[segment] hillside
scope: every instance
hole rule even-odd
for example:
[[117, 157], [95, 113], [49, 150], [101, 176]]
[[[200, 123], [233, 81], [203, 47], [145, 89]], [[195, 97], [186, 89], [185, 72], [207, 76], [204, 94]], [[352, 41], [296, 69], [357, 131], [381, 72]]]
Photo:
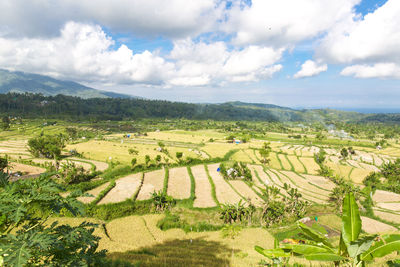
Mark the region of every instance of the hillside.
[[116, 93], [103, 91], [88, 87], [75, 82], [58, 80], [47, 76], [15, 71], [16, 72], [0, 69], [0, 93], [7, 93], [11, 92], [20, 93], [35, 93], [42, 94], [46, 96], [54, 96], [60, 94], [79, 97], [87, 99], [88, 98], [104, 98], [115, 97], [126, 98], [131, 96]]
[[356, 122], [366, 118], [366, 115], [360, 113], [339, 111], [335, 110], [295, 110], [288, 108], [275, 106], [269, 107], [263, 107], [259, 104], [242, 103], [238, 104], [234, 103], [212, 104], [197, 104], [165, 101], [159, 100], [151, 100], [127, 98], [93, 98], [85, 99], [77, 97], [60, 95], [54, 96], [47, 96], [36, 94], [27, 94], [9, 93], [0, 95], [0, 114], [3, 114], [33, 118], [74, 118], [82, 119], [95, 118], [99, 120], [114, 120], [148, 118], [175, 118], [198, 119], [231, 120], [266, 121], [285, 122], [314, 122], [329, 123], [333, 121], [347, 121]]

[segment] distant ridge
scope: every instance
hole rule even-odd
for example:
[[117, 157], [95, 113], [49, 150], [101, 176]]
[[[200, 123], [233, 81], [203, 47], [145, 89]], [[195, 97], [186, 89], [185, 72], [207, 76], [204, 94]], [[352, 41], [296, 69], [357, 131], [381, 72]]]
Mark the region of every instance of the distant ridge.
[[2, 94], [11, 92], [20, 93], [38, 93], [47, 96], [54, 96], [59, 94], [80, 97], [85, 99], [92, 98], [136, 98], [133, 96], [99, 90], [74, 82], [55, 79], [47, 76], [17, 71], [11, 71], [0, 69], [0, 92]]

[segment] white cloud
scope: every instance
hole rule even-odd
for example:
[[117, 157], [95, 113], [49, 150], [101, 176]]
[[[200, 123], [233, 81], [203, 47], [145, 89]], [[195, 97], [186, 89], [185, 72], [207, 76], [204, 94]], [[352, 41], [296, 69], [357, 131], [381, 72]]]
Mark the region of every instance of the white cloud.
[[176, 67], [175, 77], [168, 82], [173, 85], [189, 86], [211, 84], [216, 84], [222, 82], [248, 82], [271, 78], [274, 73], [280, 71], [283, 66], [276, 64], [280, 59], [284, 49], [274, 49], [269, 47], [253, 46], [249, 46], [241, 50], [229, 50], [224, 42], [216, 42], [207, 44], [203, 42], [196, 43], [188, 39], [175, 42], [174, 47], [169, 56], [169, 58], [174, 60]]
[[124, 45], [115, 50], [111, 49], [115, 42], [106, 35], [102, 29], [98, 26], [89, 25], [70, 22], [62, 29], [60, 36], [48, 39], [27, 38], [19, 39], [10, 39], [0, 38], [0, 68], [13, 69], [42, 74], [49, 74], [56, 77], [81, 81], [99, 81], [117, 83], [139, 83], [160, 84], [173, 70], [173, 64], [167, 62], [159, 56], [148, 51], [140, 53], [135, 53]]
[[232, 82], [255, 81], [269, 78], [283, 67], [275, 64], [281, 57], [283, 50], [278, 50], [267, 47], [251, 46], [241, 50], [229, 50], [224, 42], [205, 43], [200, 41], [196, 43], [189, 39], [176, 41], [170, 54], [164, 58], [155, 52], [147, 51], [136, 53], [124, 45], [114, 48], [115, 43], [99, 26], [68, 22], [57, 37], [45, 39], [33, 38], [14, 39], [6, 38], [0, 38], [0, 68], [12, 69], [48, 75], [59, 78], [91, 83], [138, 84], [173, 86], [202, 86], [212, 84], [216, 85], [222, 82]]
[[62, 0], [52, 1], [34, 0], [30, 1], [20, 0], [1, 0], [0, 5], [0, 30], [14, 36], [26, 36], [30, 37], [41, 36], [56, 36], [64, 24], [68, 21], [74, 21], [83, 23], [92, 22], [108, 27], [113, 31], [117, 31], [148, 36], [184, 37], [198, 34], [211, 28], [220, 16], [222, 11], [216, 0], [137, 0], [133, 1], [127, 0]]
[[269, 46], [273, 45], [278, 47], [292, 45], [300, 41], [314, 38], [328, 30], [340, 21], [353, 17], [353, 7], [362, 0], [320, 0], [316, 1], [304, 0], [281, 0], [277, 1], [257, 0], [253, 0], [250, 6], [243, 7], [240, 0], [235, 2], [231, 10], [227, 11], [228, 19], [223, 28], [226, 31], [235, 35], [234, 42], [239, 45], [254, 44], [265, 45]]
[[395, 74], [396, 66], [400, 65], [400, 1], [396, 0], [388, 0], [385, 4], [373, 12], [366, 15], [362, 18], [358, 18], [336, 25], [322, 41], [318, 48], [316, 57], [327, 62], [335, 63], [354, 64], [354, 66], [346, 67], [342, 72], [343, 75], [353, 75], [360, 78], [369, 77], [400, 77]]
[[341, 71], [341, 75], [348, 76], [354, 76], [358, 78], [395, 78], [400, 79], [400, 65], [392, 63], [378, 63], [371, 65], [353, 65], [345, 68]]
[[307, 60], [302, 64], [301, 69], [292, 77], [297, 78], [301, 78], [315, 76], [322, 72], [327, 71], [328, 67], [327, 68], [327, 64], [317, 65], [317, 63], [312, 60]]

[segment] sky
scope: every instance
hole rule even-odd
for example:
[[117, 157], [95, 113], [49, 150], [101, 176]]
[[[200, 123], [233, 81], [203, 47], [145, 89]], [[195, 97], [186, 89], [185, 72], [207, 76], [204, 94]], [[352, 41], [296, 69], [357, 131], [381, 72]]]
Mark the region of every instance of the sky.
[[312, 108], [321, 107], [352, 109], [373, 108], [400, 108], [400, 0], [176, 0], [0, 0], [0, 68], [41, 74], [64, 80], [71, 80], [99, 89], [154, 99], [203, 103], [217, 103], [229, 101], [268, 103], [284, 106]]

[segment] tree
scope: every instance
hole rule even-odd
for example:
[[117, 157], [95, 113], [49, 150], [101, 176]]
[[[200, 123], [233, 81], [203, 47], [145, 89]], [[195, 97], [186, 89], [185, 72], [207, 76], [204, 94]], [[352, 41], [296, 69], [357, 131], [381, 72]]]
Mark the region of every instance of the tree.
[[67, 210], [75, 215], [82, 214], [82, 205], [75, 199], [79, 194], [75, 192], [64, 198], [59, 194], [64, 190], [47, 176], [41, 176], [36, 179], [28, 179], [20, 180], [10, 183], [3, 173], [0, 185], [0, 254], [5, 266], [14, 266], [18, 267], [27, 266], [97, 266], [99, 262], [105, 255], [105, 251], [97, 251], [99, 238], [93, 235], [94, 228], [98, 225], [84, 222], [77, 226], [59, 225], [56, 221], [50, 225], [45, 222], [50, 216], [59, 214], [63, 210]]
[[270, 159], [268, 159], [270, 152], [271, 151], [269, 151], [264, 148], [263, 148], [259, 150], [259, 152], [262, 158], [261, 162], [265, 164], [268, 163], [269, 163]]
[[161, 155], [157, 155], [155, 158], [155, 159], [158, 165], [160, 163], [161, 159]]
[[181, 152], [176, 152], [176, 156], [179, 161], [180, 161], [183, 156], [183, 153]]
[[55, 159], [59, 159], [61, 155], [61, 150], [65, 147], [64, 136], [62, 135], [45, 135], [37, 137], [36, 137], [29, 139], [28, 143], [29, 151], [36, 157], [43, 157]]
[[331, 242], [321, 233], [314, 229], [307, 226], [300, 222], [297, 223], [302, 235], [304, 239], [304, 244], [288, 244], [276, 245], [274, 249], [264, 249], [256, 245], [255, 250], [261, 254], [274, 261], [280, 258], [289, 258], [295, 256], [299, 256], [303, 257], [307, 260], [314, 261], [325, 261], [334, 262], [336, 266], [347, 263], [349, 263], [353, 266], [365, 266], [365, 262], [370, 262], [379, 257], [383, 257], [393, 252], [400, 250], [400, 234], [370, 235], [360, 236], [362, 223], [357, 204], [353, 193], [347, 193], [343, 201], [342, 230], [338, 248], [335, 248]]
[[343, 159], [346, 159], [348, 156], [348, 150], [346, 148], [342, 148], [340, 152], [341, 155]]
[[134, 167], [136, 165], [137, 161], [137, 159], [136, 158], [132, 158], [131, 162], [131, 166]]
[[3, 171], [9, 167], [9, 162], [7, 154], [5, 157], [0, 157], [0, 172], [5, 172]]
[[134, 155], [132, 154], [137, 155], [138, 155], [139, 152], [137, 152], [139, 151], [132, 148], [129, 148], [128, 151], [129, 154]]
[[145, 155], [145, 161], [146, 167], [148, 165], [151, 160], [149, 155]]
[[7, 130], [10, 129], [10, 124], [11, 122], [9, 117], [7, 116], [3, 116], [2, 121], [2, 128], [3, 130]]

